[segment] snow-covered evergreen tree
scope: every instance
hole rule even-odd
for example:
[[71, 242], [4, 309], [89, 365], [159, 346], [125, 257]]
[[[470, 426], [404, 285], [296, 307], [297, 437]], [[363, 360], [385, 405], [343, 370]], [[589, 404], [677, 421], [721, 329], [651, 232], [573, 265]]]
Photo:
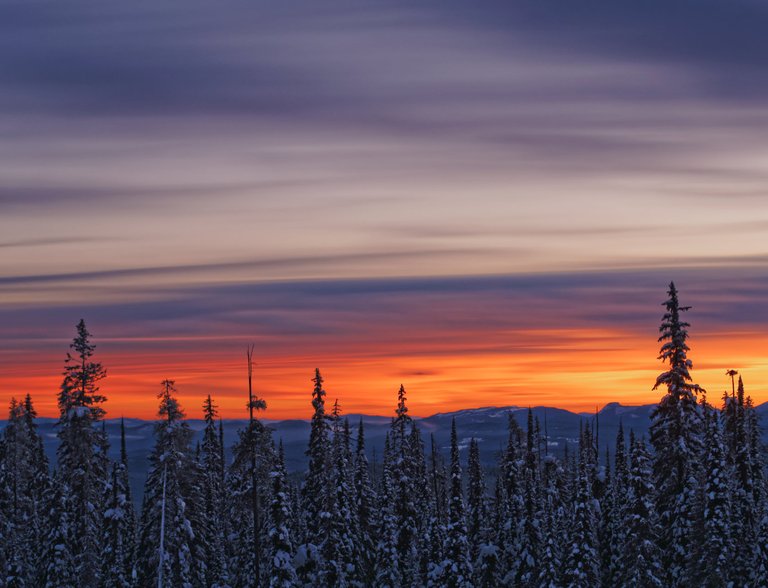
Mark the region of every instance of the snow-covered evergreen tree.
[[659, 340], [662, 344], [659, 359], [669, 364], [669, 369], [658, 376], [654, 389], [665, 385], [667, 392], [652, 413], [651, 442], [654, 448], [654, 475], [657, 493], [656, 500], [661, 532], [659, 540], [666, 583], [671, 586], [690, 586], [687, 574], [695, 515], [694, 510], [699, 465], [702, 452], [702, 422], [696, 396], [702, 389], [691, 381], [690, 370], [693, 364], [687, 355], [689, 348], [687, 344], [689, 324], [681, 319], [681, 313], [690, 308], [680, 306], [676, 286], [671, 282], [668, 292], [668, 298], [664, 305], [666, 310], [661, 323]]
[[71, 515], [67, 507], [67, 500], [65, 496], [65, 486], [55, 484], [51, 504], [49, 516], [49, 531], [41, 561], [40, 576], [37, 585], [47, 588], [71, 588], [79, 585], [79, 573], [76, 560], [70, 548], [74, 531], [71, 520]]
[[434, 585], [439, 580], [446, 542], [447, 514], [448, 510], [446, 488], [446, 473], [434, 436], [430, 435], [430, 456], [429, 491], [431, 503], [425, 514], [426, 519], [420, 545], [421, 562], [420, 568], [424, 585]]
[[729, 577], [738, 570], [731, 569], [734, 559], [734, 551], [731, 539], [731, 510], [729, 480], [729, 470], [724, 451], [721, 424], [715, 411], [707, 409], [705, 415], [707, 422], [705, 444], [703, 482], [698, 498], [699, 506], [698, 519], [695, 524], [694, 529], [696, 540], [692, 544], [692, 551], [688, 558], [689, 568], [688, 576], [695, 585], [710, 588], [717, 588], [729, 586]]
[[603, 546], [607, 557], [603, 571], [604, 583], [609, 586], [616, 585], [620, 571], [626, 537], [625, 523], [627, 507], [629, 476], [629, 464], [622, 421], [620, 419], [615, 445], [614, 470], [603, 510], [603, 519], [605, 527], [604, 539], [607, 544]]
[[460, 461], [455, 419], [453, 419], [451, 433], [451, 465], [450, 495], [448, 515], [447, 538], [444, 559], [439, 570], [441, 585], [451, 588], [471, 588], [473, 571], [469, 556], [469, 544], [467, 536], [462, 480], [462, 470]]
[[521, 478], [522, 464], [521, 454], [522, 438], [522, 431], [511, 412], [508, 416], [508, 426], [509, 430], [507, 446], [502, 455], [499, 468], [502, 481], [500, 485], [500, 494], [496, 503], [497, 514], [500, 524], [498, 529], [497, 544], [502, 546], [501, 562], [501, 574], [505, 585], [514, 586], [516, 572], [522, 547], [520, 537], [520, 523], [523, 511]]
[[356, 524], [352, 502], [352, 494], [349, 482], [349, 429], [341, 426], [339, 405], [337, 400], [332, 411], [333, 433], [332, 447], [330, 457], [332, 470], [327, 478], [327, 486], [324, 493], [321, 552], [323, 560], [318, 585], [342, 588], [355, 578], [355, 563], [353, 559], [354, 547], [354, 537], [352, 531]]
[[570, 535], [564, 565], [564, 582], [567, 586], [575, 588], [587, 588], [598, 586], [600, 581], [595, 504], [593, 489], [592, 471], [594, 467], [594, 444], [588, 427], [581, 436], [575, 495], [571, 510], [571, 524], [569, 530]]
[[353, 531], [355, 535], [354, 541], [355, 559], [357, 563], [357, 579], [363, 585], [372, 585], [374, 581], [374, 575], [375, 555], [374, 550], [376, 533], [374, 525], [376, 507], [375, 503], [376, 497], [371, 484], [369, 473], [369, 465], [365, 450], [365, 438], [363, 421], [361, 417], [358, 427], [353, 479], [355, 519], [358, 526]]
[[0, 535], [3, 535], [0, 563], [5, 562], [4, 567], [6, 581], [9, 586], [33, 585], [38, 573], [38, 555], [48, 532], [48, 511], [50, 482], [47, 459], [43, 450], [42, 439], [37, 429], [36, 414], [30, 395], [21, 402], [11, 399], [8, 419], [0, 445]]
[[329, 469], [331, 462], [329, 455], [330, 444], [328, 420], [325, 409], [325, 399], [326, 393], [323, 387], [323, 379], [318, 368], [312, 381], [315, 385], [312, 394], [312, 404], [314, 411], [312, 416], [309, 443], [307, 454], [309, 458], [308, 470], [303, 487], [304, 514], [306, 519], [308, 542], [315, 545], [321, 544], [323, 539], [322, 521], [324, 509], [324, 499], [328, 485]]
[[100, 587], [105, 588], [130, 588], [133, 584], [134, 551], [136, 535], [136, 518], [130, 490], [124, 420], [121, 419], [121, 459], [113, 464], [109, 484], [106, 491], [105, 507], [101, 548], [101, 559], [102, 570]]
[[555, 588], [559, 586], [563, 563], [563, 543], [565, 516], [565, 505], [563, 504], [561, 488], [562, 482], [562, 469], [555, 457], [548, 454], [544, 456], [542, 471], [542, 485], [543, 493], [541, 511], [539, 516], [542, 526], [542, 543], [540, 551], [540, 560], [537, 585], [543, 588]]
[[282, 440], [281, 439], [277, 459], [271, 475], [272, 481], [272, 501], [270, 507], [270, 516], [268, 536], [269, 550], [269, 582], [270, 588], [291, 588], [299, 585], [293, 562], [294, 548], [290, 530], [290, 524], [292, 517], [291, 498], [287, 482], [287, 478]]
[[408, 413], [406, 392], [404, 386], [401, 385], [398, 392], [398, 401], [391, 427], [390, 441], [392, 454], [395, 460], [393, 468], [394, 482], [397, 495], [395, 502], [396, 525], [398, 533], [397, 543], [398, 557], [402, 583], [408, 586], [416, 582], [419, 574], [418, 541], [419, 528], [418, 521], [419, 516], [417, 501], [420, 494], [416, 489], [417, 455], [420, 445], [413, 442], [412, 432], [413, 422]]
[[523, 480], [521, 500], [522, 508], [518, 534], [521, 540], [521, 547], [515, 572], [517, 585], [527, 586], [533, 584], [539, 574], [539, 563], [542, 539], [541, 534], [538, 470], [537, 445], [533, 415], [532, 411], [529, 407], [527, 418], [526, 447], [522, 473]]
[[205, 425], [202, 444], [200, 448], [200, 466], [203, 476], [202, 480], [205, 511], [206, 528], [210, 531], [210, 536], [205, 539], [209, 549], [206, 558], [206, 565], [209, 585], [213, 587], [225, 586], [228, 582], [228, 569], [225, 551], [226, 540], [225, 529], [225, 513], [224, 472], [223, 449], [219, 432], [216, 425], [218, 410], [209, 394], [203, 404], [203, 413]]
[[470, 441], [467, 470], [468, 474], [467, 513], [467, 535], [469, 544], [470, 562], [476, 562], [480, 552], [480, 548], [487, 540], [487, 532], [486, 489], [484, 475], [480, 460], [479, 445], [474, 437]]
[[[730, 538], [733, 545], [733, 558], [729, 566], [729, 578], [737, 585], [756, 585], [755, 570], [760, 569], [763, 558], [763, 549], [758, 538], [761, 514], [761, 499], [755, 491], [761, 484], [763, 468], [759, 467], [757, 473], [753, 462], [762, 463], [761, 452], [753, 453], [750, 430], [752, 426], [750, 413], [754, 410], [749, 399], [745, 395], [743, 380], [739, 376], [738, 383], [738, 393], [730, 395], [725, 394], [722, 415], [723, 442], [727, 463], [730, 471], [727, 477], [729, 484], [728, 498], [730, 503]], [[729, 370], [727, 374], [733, 376], [737, 375], [736, 370]]]
[[136, 565], [138, 585], [165, 588], [186, 587], [193, 588], [206, 587], [206, 557], [208, 550], [205, 539], [209, 534], [205, 526], [205, 507], [202, 492], [203, 477], [191, 446], [193, 433], [184, 419], [184, 413], [175, 396], [176, 390], [174, 381], [164, 380], [161, 385], [159, 412], [160, 419], [156, 427], [156, 444], [150, 458], [150, 470], [146, 481], [140, 526]]
[[659, 551], [657, 544], [658, 534], [658, 519], [655, 509], [655, 488], [652, 475], [651, 460], [643, 439], [635, 440], [634, 433], [630, 430], [630, 468], [628, 472], [626, 506], [624, 512], [624, 523], [625, 537], [619, 563], [615, 569], [616, 586], [631, 586], [641, 588], [661, 588], [664, 584]]
[[262, 578], [266, 573], [264, 564], [266, 524], [267, 511], [271, 502], [270, 474], [273, 470], [275, 457], [272, 445], [270, 430], [254, 417], [245, 428], [238, 433], [238, 439], [232, 449], [233, 459], [227, 475], [227, 515], [229, 534], [227, 540], [229, 581], [232, 586], [237, 588], [250, 586], [256, 576]]
[[378, 517], [378, 538], [376, 549], [375, 576], [376, 576], [375, 585], [384, 588], [399, 588], [401, 584], [397, 544], [398, 535], [397, 528], [397, 519], [395, 511], [395, 502], [397, 498], [394, 482], [395, 476], [393, 472], [396, 458], [393, 454], [389, 432], [385, 439], [382, 476], [379, 494]]
[[[101, 565], [99, 558], [103, 519], [105, 490], [108, 480], [108, 460], [106, 456], [107, 440], [104, 432], [93, 425], [105, 415], [101, 404], [107, 399], [100, 392], [99, 383], [106, 375], [106, 371], [100, 363], [92, 360], [95, 347], [90, 341], [90, 335], [83, 320], [77, 324], [77, 334], [70, 346], [72, 353], [68, 353], [65, 363], [64, 375], [58, 398], [60, 412], [58, 437], [60, 441], [57, 453], [57, 473], [56, 484], [60, 487], [61, 499], [55, 506], [67, 510], [66, 517], [56, 515], [56, 519], [67, 518], [70, 532], [56, 539], [65, 541], [61, 549], [66, 550], [73, 564], [79, 585], [84, 588], [99, 585]], [[47, 581], [61, 581], [48, 577]]]

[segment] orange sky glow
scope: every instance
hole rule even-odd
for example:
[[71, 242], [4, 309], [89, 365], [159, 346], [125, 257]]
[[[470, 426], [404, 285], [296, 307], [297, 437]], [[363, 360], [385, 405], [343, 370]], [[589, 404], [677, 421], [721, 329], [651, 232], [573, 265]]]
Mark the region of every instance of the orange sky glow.
[[1, 53], [0, 130], [9, 140], [0, 142], [0, 403], [31, 391], [42, 415], [54, 417], [63, 361], [78, 319], [85, 319], [109, 376], [103, 383], [109, 416], [154, 417], [159, 381], [174, 378], [189, 417], [199, 417], [204, 394], [213, 394], [225, 418], [245, 416], [245, 348], [255, 343], [255, 390], [268, 401], [267, 418], [308, 417], [312, 371], [321, 368], [330, 400], [338, 397], [345, 412], [390, 414], [401, 382], [417, 415], [484, 405], [552, 405], [586, 412], [611, 401], [646, 404], [660, 398], [651, 388], [660, 370], [656, 337], [667, 285], [674, 280], [690, 313], [694, 378], [717, 398], [728, 385], [725, 369], [739, 369], [756, 402], [768, 401], [768, 132], [767, 40], [756, 3], [726, 27], [718, 3], [649, 20], [647, 7], [546, 6], [502, 2], [476, 7], [439, 2], [353, 6], [331, 3], [247, 3], [238, 11], [214, 10], [206, 3], [132, 5], [128, 20], [122, 3], [76, 4], [45, 15], [43, 35], [30, 29], [39, 17], [37, 3], [11, 3], [0, 26], [9, 49]]
[[[359, 349], [331, 355], [277, 355], [255, 359], [254, 390], [269, 403], [263, 416], [270, 419], [309, 418], [313, 368], [320, 367], [330, 403], [338, 397], [344, 413], [391, 414], [399, 385], [405, 384], [412, 414], [420, 416], [462, 408], [496, 405], [555, 406], [575, 411], [591, 411], [613, 400], [629, 405], [655, 402], [661, 394], [650, 389], [662, 366], [655, 358], [658, 347], [653, 338], [641, 338], [630, 333], [607, 329], [551, 330], [529, 333], [529, 339], [540, 343], [514, 353], [485, 352], [479, 344], [476, 352], [456, 354], [447, 349]], [[154, 419], [159, 382], [166, 377], [176, 380], [180, 398], [189, 418], [200, 418], [202, 398], [212, 393], [224, 418], [245, 417], [246, 380], [245, 353], [215, 353], [202, 356], [171, 351], [150, 355], [137, 352], [127, 356], [113, 351], [108, 340], [100, 343], [97, 354], [109, 371], [101, 390], [109, 397], [106, 406], [108, 417], [127, 416]], [[691, 340], [694, 381], [707, 388], [710, 401], [718, 400], [729, 384], [725, 369], [735, 367], [743, 374], [747, 390], [758, 404], [768, 399], [768, 336], [752, 333], [712, 332], [698, 334]], [[42, 416], [57, 416], [56, 399], [65, 344], [61, 353], [35, 359], [35, 363], [20, 362], [17, 369], [5, 369], [0, 376], [0, 387], [6, 400], [30, 391]]]

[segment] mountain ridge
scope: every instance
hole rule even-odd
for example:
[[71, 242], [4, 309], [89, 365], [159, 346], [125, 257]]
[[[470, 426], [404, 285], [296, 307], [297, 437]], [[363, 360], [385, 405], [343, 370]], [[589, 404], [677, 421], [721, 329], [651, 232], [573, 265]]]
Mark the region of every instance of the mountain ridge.
[[[528, 408], [511, 405], [478, 407], [438, 413], [425, 417], [414, 417], [428, 452], [433, 438], [438, 452], [447, 458], [451, 423], [455, 418], [462, 453], [462, 459], [466, 459], [466, 448], [470, 439], [475, 438], [479, 443], [481, 461], [486, 470], [493, 471], [497, 464], [499, 453], [506, 444], [508, 435], [508, 415], [512, 415], [522, 429], [526, 428]], [[586, 422], [592, 423], [596, 430], [601, 460], [606, 450], [612, 452], [620, 422], [627, 436], [632, 429], [636, 435], [647, 435], [651, 412], [656, 404], [624, 405], [619, 402], [610, 402], [595, 413], [578, 413], [552, 406], [536, 406], [529, 408], [538, 421], [542, 436], [546, 435], [546, 442], [542, 444], [541, 451], [562, 454], [566, 447], [573, 448], [578, 442], [579, 429]], [[148, 466], [148, 458], [154, 445], [154, 429], [156, 420], [125, 418], [126, 437], [132, 490], [137, 501], [141, 496]], [[288, 471], [296, 477], [305, 471], [307, 463], [306, 451], [309, 435], [310, 419], [293, 419], [280, 420], [261, 419], [272, 430], [275, 441], [283, 440]], [[392, 417], [354, 413], [341, 416], [350, 420], [354, 437], [357, 423], [362, 418], [365, 428], [367, 455], [374, 468], [381, 462], [385, 436]], [[37, 418], [46, 453], [53, 465], [58, 443], [55, 426], [57, 418]], [[119, 458], [121, 418], [110, 418], [103, 421], [110, 443], [109, 455], [113, 460]], [[226, 449], [229, 453], [237, 438], [237, 431], [245, 426], [247, 419], [222, 419]], [[195, 434], [194, 442], [201, 440], [204, 423], [203, 419], [186, 419]], [[768, 401], [755, 407], [762, 421], [768, 410]], [[764, 428], [763, 441], [768, 444], [768, 435]], [[0, 421], [0, 429], [4, 428], [6, 421]]]

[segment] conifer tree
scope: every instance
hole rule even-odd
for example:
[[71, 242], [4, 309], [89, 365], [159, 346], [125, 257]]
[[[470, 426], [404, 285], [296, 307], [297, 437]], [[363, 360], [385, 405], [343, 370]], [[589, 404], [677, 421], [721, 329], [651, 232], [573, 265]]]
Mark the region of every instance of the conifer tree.
[[599, 585], [600, 578], [598, 556], [596, 529], [596, 514], [594, 509], [593, 482], [590, 472], [594, 466], [593, 460], [594, 448], [590, 431], [588, 426], [581, 437], [575, 496], [571, 514], [572, 520], [570, 531], [570, 539], [566, 555], [564, 573], [564, 581], [566, 585], [575, 588], [589, 588]]
[[79, 575], [75, 559], [72, 552], [68, 547], [72, 541], [73, 529], [65, 495], [65, 487], [55, 483], [49, 517], [49, 532], [41, 562], [42, 567], [38, 585], [48, 588], [70, 588], [78, 585]]
[[730, 515], [731, 510], [728, 471], [723, 444], [721, 425], [716, 412], [708, 409], [705, 414], [707, 421], [705, 446], [703, 484], [699, 495], [700, 509], [695, 527], [696, 537], [689, 559], [689, 577], [696, 585], [711, 588], [717, 588], [729, 586], [729, 578], [736, 570], [732, 569], [734, 550], [731, 542]]
[[136, 533], [136, 518], [130, 490], [124, 420], [121, 418], [121, 459], [113, 464], [105, 502], [106, 509], [104, 513], [103, 536], [101, 547], [101, 563], [102, 567], [101, 584], [102, 588], [127, 588], [132, 587], [133, 561]]
[[389, 432], [385, 439], [382, 476], [379, 496], [378, 537], [375, 569], [376, 581], [375, 585], [384, 588], [399, 588], [401, 584], [397, 544], [397, 520], [394, 503], [397, 497], [394, 485], [394, 467], [395, 459], [391, 445]]
[[60, 412], [58, 437], [60, 442], [57, 452], [57, 483], [61, 489], [61, 500], [55, 505], [68, 511], [67, 517], [55, 516], [60, 520], [66, 519], [71, 532], [59, 537], [64, 541], [62, 549], [68, 551], [81, 587], [86, 588], [98, 585], [100, 573], [99, 550], [102, 533], [103, 500], [108, 479], [108, 461], [106, 457], [107, 440], [105, 434], [94, 426], [105, 414], [101, 405], [106, 399], [99, 389], [99, 384], [106, 376], [106, 371], [100, 363], [92, 360], [95, 347], [90, 341], [90, 335], [83, 320], [77, 324], [77, 334], [70, 346], [72, 352], [67, 354], [63, 378], [58, 399]]
[[0, 536], [4, 535], [0, 557], [0, 562], [7, 561], [6, 583], [10, 586], [32, 585], [37, 575], [37, 555], [45, 540], [48, 529], [48, 506], [50, 482], [47, 459], [43, 450], [42, 438], [38, 432], [35, 420], [36, 414], [30, 395], [28, 393], [22, 402], [11, 399], [8, 419], [0, 445]]
[[429, 483], [431, 504], [427, 512], [429, 513], [423, 533], [420, 547], [421, 553], [421, 562], [420, 566], [424, 584], [435, 586], [440, 580], [446, 542], [447, 514], [448, 510], [446, 490], [446, 473], [433, 434], [430, 437], [430, 466]]
[[200, 448], [200, 466], [203, 476], [204, 516], [206, 520], [206, 527], [210, 532], [210, 536], [205, 539], [210, 551], [206, 554], [206, 564], [208, 580], [208, 585], [214, 587], [226, 585], [228, 578], [228, 574], [225, 550], [225, 527], [222, 523], [225, 518], [225, 500], [223, 483], [224, 475], [223, 451], [219, 430], [217, 432], [216, 421], [218, 410], [209, 394], [203, 404], [203, 412], [205, 425], [202, 444]]
[[502, 577], [505, 585], [512, 586], [515, 582], [515, 575], [518, 565], [521, 550], [520, 525], [523, 510], [521, 477], [522, 465], [521, 453], [522, 437], [522, 432], [512, 413], [508, 414], [508, 440], [506, 448], [502, 454], [501, 462], [499, 468], [502, 481], [500, 487], [501, 493], [497, 502], [498, 516], [502, 523], [498, 530], [498, 543], [502, 548]]
[[257, 580], [264, 583], [268, 573], [263, 562], [265, 557], [266, 521], [271, 498], [271, 476], [275, 460], [271, 432], [256, 416], [257, 411], [267, 409], [266, 401], [254, 393], [252, 378], [252, 348], [248, 349], [248, 400], [247, 407], [249, 414], [248, 426], [238, 432], [238, 439], [232, 449], [233, 458], [226, 479], [227, 494], [226, 501], [227, 523], [230, 532], [227, 538], [228, 564], [228, 581], [235, 588], [248, 588]]
[[486, 491], [484, 477], [480, 461], [479, 446], [475, 438], [471, 438], [470, 442], [468, 464], [468, 475], [469, 479], [467, 500], [468, 512], [467, 530], [471, 562], [476, 562], [479, 554], [481, 545], [486, 541], [486, 508], [485, 497]]
[[[740, 543], [740, 539], [735, 540], [736, 546], [749, 551], [752, 555], [749, 576], [750, 580], [754, 585], [759, 586], [768, 584], [768, 534], [768, 514], [766, 500], [766, 491], [764, 450], [761, 440], [761, 428], [758, 421], [758, 416], [750, 396], [746, 396], [745, 407], [751, 476], [752, 497], [751, 502], [755, 507], [751, 519], [755, 521], [753, 534], [757, 539], [750, 544]], [[751, 549], [747, 546], [751, 545]]]
[[374, 526], [376, 505], [375, 504], [375, 494], [371, 485], [369, 473], [369, 465], [365, 451], [365, 441], [363, 419], [359, 422], [355, 457], [353, 482], [354, 488], [354, 501], [355, 517], [357, 524], [354, 543], [355, 553], [355, 558], [357, 562], [357, 577], [362, 585], [372, 585], [374, 581], [374, 574], [375, 556], [374, 549], [376, 532]]
[[402, 584], [410, 585], [417, 581], [419, 566], [417, 542], [419, 530], [417, 521], [418, 517], [417, 498], [418, 493], [415, 485], [418, 467], [416, 456], [421, 443], [414, 443], [412, 438], [413, 422], [408, 412], [405, 388], [401, 385], [398, 392], [398, 401], [391, 427], [391, 448], [394, 461], [393, 468], [394, 482], [397, 495], [395, 502], [396, 525], [398, 534], [397, 543], [398, 557]]
[[445, 557], [441, 567], [441, 575], [442, 585], [452, 588], [472, 588], [472, 566], [469, 559], [469, 545], [467, 537], [462, 481], [462, 473], [460, 461], [455, 419], [452, 419], [451, 440], [451, 471], [449, 513]]
[[625, 442], [623, 424], [620, 419], [615, 445], [614, 473], [609, 487], [609, 491], [603, 511], [604, 523], [607, 528], [604, 538], [607, 557], [605, 562], [604, 583], [610, 586], [615, 585], [618, 581], [626, 536], [625, 520], [627, 515], [627, 501], [629, 493], [629, 465]]
[[324, 515], [322, 529], [323, 537], [321, 545], [323, 564], [320, 580], [322, 585], [342, 588], [355, 576], [353, 556], [354, 548], [351, 531], [356, 525], [348, 476], [349, 472], [349, 434], [348, 426], [345, 431], [340, 424], [340, 408], [337, 400], [332, 413], [333, 431], [332, 451], [330, 456], [332, 471], [328, 477], [324, 497]]
[[158, 415], [160, 419], [156, 426], [156, 444], [150, 459], [150, 468], [145, 487], [136, 564], [138, 585], [165, 588], [184, 586], [195, 588], [206, 586], [206, 555], [209, 550], [203, 539], [208, 536], [204, 516], [204, 502], [201, 490], [202, 476], [191, 445], [193, 433], [184, 419], [184, 413], [175, 395], [176, 391], [174, 380], [164, 380], [161, 384]]
[[272, 479], [272, 501], [270, 507], [270, 526], [268, 534], [269, 542], [270, 588], [290, 588], [298, 585], [298, 579], [293, 564], [293, 543], [290, 530], [290, 522], [292, 518], [290, 492], [287, 483], [283, 445], [281, 439], [277, 459], [271, 475]]
[[540, 551], [540, 561], [538, 575], [538, 585], [542, 588], [555, 588], [559, 586], [562, 567], [563, 548], [562, 543], [563, 533], [563, 525], [565, 517], [561, 491], [562, 477], [562, 470], [554, 456], [547, 454], [544, 458], [542, 473], [542, 484], [543, 492], [541, 512], [539, 516], [542, 526], [542, 545]]
[[[733, 558], [729, 566], [729, 578], [737, 585], [748, 585], [755, 584], [754, 570], [760, 567], [759, 563], [763, 558], [763, 549], [758, 538], [761, 512], [761, 498], [754, 492], [761, 483], [763, 467], [755, 468], [753, 463], [762, 461], [760, 452], [753, 453], [750, 436], [752, 407], [751, 400], [745, 397], [743, 380], [739, 375], [738, 384], [738, 392], [731, 395], [725, 394], [722, 412], [722, 423], [725, 457], [732, 475], [728, 475], [729, 485], [728, 497], [730, 504], [730, 535], [733, 546]], [[727, 374], [733, 377], [739, 373], [730, 369]]]
[[692, 382], [690, 374], [692, 363], [687, 354], [690, 349], [687, 344], [689, 324], [681, 319], [681, 314], [691, 308], [680, 306], [676, 286], [671, 282], [668, 292], [668, 298], [664, 305], [666, 310], [661, 323], [659, 340], [662, 344], [659, 359], [668, 364], [669, 369], [658, 376], [654, 389], [665, 385], [667, 392], [653, 411], [650, 435], [654, 450], [654, 474], [657, 492], [656, 499], [662, 533], [659, 538], [666, 583], [672, 586], [689, 585], [687, 560], [691, 547], [698, 465], [702, 444], [702, 423], [696, 395], [703, 390]]
[[537, 447], [534, 422], [532, 411], [529, 407], [527, 419], [526, 448], [523, 469], [523, 483], [521, 501], [523, 506], [519, 528], [519, 535], [521, 539], [521, 548], [515, 573], [517, 585], [529, 586], [538, 578], [541, 543], [542, 539], [540, 533], [541, 524], [538, 517], [540, 513], [539, 498]]
[[328, 486], [328, 475], [331, 462], [329, 455], [330, 443], [329, 439], [328, 420], [325, 409], [325, 397], [326, 393], [323, 387], [323, 379], [318, 368], [312, 381], [315, 385], [312, 394], [312, 405], [314, 410], [311, 422], [309, 445], [307, 452], [309, 459], [309, 469], [303, 485], [304, 507], [308, 537], [308, 542], [317, 546], [321, 544], [323, 539], [321, 521], [323, 517], [326, 490]]
[[620, 563], [616, 570], [616, 586], [635, 586], [639, 588], [660, 588], [664, 585], [657, 540], [658, 520], [654, 505], [655, 491], [651, 467], [651, 460], [643, 439], [635, 440], [634, 433], [630, 430], [630, 456], [631, 466], [628, 472], [626, 506], [624, 513], [625, 538], [620, 557]]

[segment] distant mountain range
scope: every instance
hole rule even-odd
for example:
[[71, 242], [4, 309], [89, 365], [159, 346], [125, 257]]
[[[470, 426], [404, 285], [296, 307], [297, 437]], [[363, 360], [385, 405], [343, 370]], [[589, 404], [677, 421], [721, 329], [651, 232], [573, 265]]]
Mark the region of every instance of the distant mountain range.
[[[439, 450], [447, 459], [451, 420], [455, 417], [460, 446], [465, 452], [472, 437], [478, 439], [482, 464], [490, 470], [496, 467], [499, 451], [506, 445], [508, 433], [508, 414], [512, 414], [522, 429], [526, 428], [527, 408], [508, 406], [465, 409], [416, 419], [423, 435], [427, 453], [429, 452], [430, 435], [434, 435]], [[580, 426], [587, 422], [597, 427], [601, 458], [607, 447], [613, 450], [620, 421], [628, 436], [630, 428], [637, 435], [646, 435], [650, 424], [650, 414], [655, 405], [627, 406], [614, 402], [607, 405], [597, 413], [576, 413], [553, 407], [532, 407], [533, 415], [538, 418], [543, 436], [546, 425], [547, 447], [540, 449], [561, 456], [568, 444], [572, 449], [577, 445]], [[154, 421], [125, 418], [130, 473], [134, 497], [141, 496], [148, 465], [148, 457], [154, 444]], [[283, 441], [288, 471], [296, 475], [303, 472], [307, 464], [306, 451], [310, 427], [309, 420], [292, 419], [275, 421], [263, 419], [263, 423], [273, 430], [274, 439]], [[380, 463], [384, 440], [392, 417], [353, 414], [343, 416], [349, 419], [354, 442], [358, 422], [362, 417], [365, 427], [367, 453], [370, 461]], [[57, 443], [55, 424], [57, 419], [39, 418], [38, 422], [48, 456], [53, 464]], [[111, 444], [110, 456], [115, 459], [119, 456], [120, 419], [107, 419], [104, 424]], [[245, 427], [247, 421], [243, 419], [223, 419], [226, 446], [228, 451], [237, 439], [237, 431]], [[205, 423], [198, 419], [189, 419], [188, 422], [199, 440]], [[762, 421], [768, 412], [768, 402], [756, 407]], [[768, 442], [768, 431], [764, 431], [764, 442]], [[0, 421], [0, 428], [4, 427], [5, 421]]]

